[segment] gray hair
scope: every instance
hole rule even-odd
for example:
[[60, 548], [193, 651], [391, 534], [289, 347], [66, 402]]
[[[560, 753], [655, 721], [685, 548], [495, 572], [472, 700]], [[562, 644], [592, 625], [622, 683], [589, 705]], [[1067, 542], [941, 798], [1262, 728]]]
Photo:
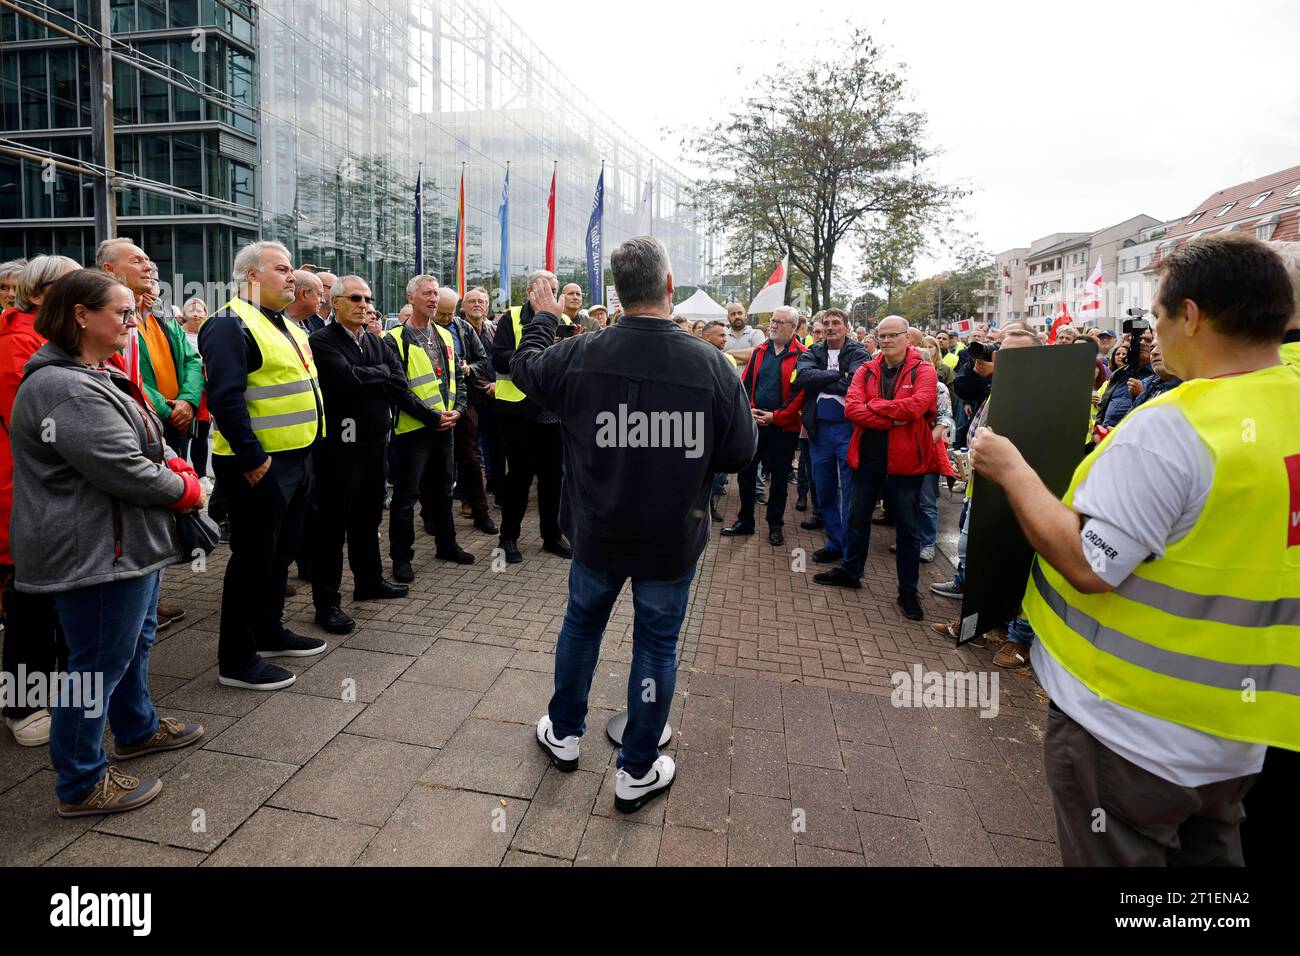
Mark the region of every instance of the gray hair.
[[662, 241], [652, 236], [640, 236], [625, 240], [611, 254], [611, 268], [617, 293], [625, 307], [662, 302], [668, 295], [668, 280], [671, 273], [671, 266], [667, 250]]
[[127, 244], [137, 245], [134, 239], [126, 237], [117, 237], [103, 240], [97, 248], [95, 259], [96, 267], [102, 270], [106, 264], [115, 260], [117, 256], [119, 247]]
[[359, 275], [353, 274], [349, 274], [338, 278], [331, 288], [330, 298], [332, 303], [332, 301], [345, 295], [344, 289], [347, 283], [351, 281], [359, 282], [369, 287], [368, 281]]
[[237, 284], [247, 282], [247, 273], [261, 268], [263, 253], [272, 249], [280, 252], [291, 261], [289, 250], [282, 243], [271, 241], [255, 241], [242, 246], [238, 251], [234, 259], [232, 274], [233, 281]]
[[526, 288], [531, 288], [536, 281], [541, 278], [546, 278], [558, 282], [558, 278], [553, 272], [543, 269], [538, 269], [530, 273], [527, 279]]
[[409, 281], [406, 288], [406, 292], [407, 296], [414, 295], [420, 285], [426, 282], [431, 282], [438, 286], [440, 285], [436, 277], [425, 274], [418, 274]]
[[28, 263], [28, 260], [21, 258], [0, 263], [0, 278], [19, 275]]
[[80, 264], [68, 257], [57, 255], [43, 255], [35, 257], [23, 267], [17, 278], [15, 304], [19, 310], [29, 313], [35, 311], [35, 305], [32, 301], [32, 297], [43, 293], [48, 286], [66, 274], [81, 269]]
[[797, 327], [798, 321], [800, 317], [796, 309], [792, 306], [786, 305], [782, 305], [773, 310], [772, 316], [772, 320], [776, 320], [777, 316], [781, 313], [788, 313], [791, 323]]

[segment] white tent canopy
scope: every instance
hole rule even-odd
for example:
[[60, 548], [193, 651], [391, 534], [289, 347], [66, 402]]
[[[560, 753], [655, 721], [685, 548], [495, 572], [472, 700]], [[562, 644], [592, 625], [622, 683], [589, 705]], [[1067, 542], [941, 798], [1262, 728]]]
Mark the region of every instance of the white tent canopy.
[[683, 302], [675, 306], [672, 314], [692, 320], [699, 319], [726, 319], [726, 309], [711, 298], [704, 290], [700, 289]]

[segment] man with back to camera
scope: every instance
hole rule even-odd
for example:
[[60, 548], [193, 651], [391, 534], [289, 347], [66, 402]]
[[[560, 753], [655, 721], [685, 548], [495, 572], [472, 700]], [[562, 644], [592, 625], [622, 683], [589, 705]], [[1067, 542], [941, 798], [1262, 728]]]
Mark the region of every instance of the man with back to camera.
[[[1063, 861], [1068, 865], [1242, 865], [1242, 801], [1260, 771], [1268, 745], [1300, 751], [1300, 698], [1293, 679], [1300, 639], [1300, 432], [1300, 375], [1278, 353], [1294, 298], [1281, 259], [1262, 242], [1234, 231], [1197, 238], [1160, 260], [1152, 312], [1163, 361], [1184, 384], [1135, 410], [1079, 465], [1062, 501], [1046, 488], [1010, 441], [982, 427], [973, 438], [972, 465], [1002, 487], [1036, 555], [1023, 607], [1038, 637], [1032, 653], [1033, 668], [1051, 699], [1044, 748]], [[1105, 814], [1105, 830], [1095, 827], [1098, 809]]]
[[541, 275], [528, 289], [535, 313], [511, 362], [511, 378], [528, 396], [560, 419], [566, 469], [560, 520], [573, 544], [568, 606], [557, 644], [555, 692], [535, 731], [538, 743], [560, 771], [576, 770], [587, 711], [587, 698], [604, 630], [624, 582], [631, 578], [635, 612], [633, 654], [628, 683], [628, 720], [618, 758], [615, 805], [622, 812], [632, 812], [670, 788], [677, 772], [672, 757], [658, 755], [657, 747], [675, 690], [677, 641], [697, 561], [709, 537], [708, 502], [715, 472], [736, 472], [752, 459], [758, 438], [746, 394], [729, 361], [703, 339], [679, 333], [671, 318], [673, 279], [665, 246], [653, 237], [636, 237], [621, 244], [611, 256], [611, 271], [625, 315], [602, 334], [577, 336], [553, 346], [560, 308], [550, 278]]

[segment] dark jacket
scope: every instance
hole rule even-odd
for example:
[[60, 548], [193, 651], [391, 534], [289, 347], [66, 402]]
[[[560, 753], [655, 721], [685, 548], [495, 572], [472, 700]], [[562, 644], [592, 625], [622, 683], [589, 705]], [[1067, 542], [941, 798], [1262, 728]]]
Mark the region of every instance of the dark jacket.
[[465, 389], [467, 403], [476, 404], [488, 400], [483, 390], [483, 384], [492, 380], [490, 359], [477, 332], [467, 320], [454, 316], [453, 321], [461, 341], [465, 361], [469, 368], [469, 373], [460, 384]]
[[[244, 395], [250, 373], [260, 368], [262, 363], [260, 348], [241, 318], [231, 310], [223, 308], [204, 322], [199, 331], [199, 349], [207, 376], [206, 393], [207, 407], [222, 435], [230, 445], [239, 470], [246, 472], [258, 469], [268, 458], [252, 428]], [[282, 313], [262, 309], [263, 313], [278, 329], [285, 331], [290, 320]], [[309, 448], [276, 453], [286, 457], [307, 457]], [[323, 424], [324, 416], [321, 400], [317, 389], [319, 422]]]
[[309, 339], [325, 404], [326, 436], [323, 443], [332, 447], [381, 445], [388, 440], [393, 421], [392, 408], [409, 395], [406, 375], [395, 352], [383, 344], [378, 336], [367, 331], [358, 343], [342, 324], [334, 323], [312, 334]]
[[14, 493], [11, 530], [18, 591], [55, 593], [141, 577], [180, 561], [173, 510], [192, 507], [199, 499], [198, 480], [165, 443], [162, 422], [139, 389], [117, 368], [91, 369], [53, 343], [46, 343], [30, 359], [13, 407]]
[[558, 416], [562, 425], [565, 471], [560, 523], [573, 542], [576, 560], [602, 573], [656, 581], [677, 580], [691, 571], [708, 540], [710, 493], [716, 472], [738, 472], [751, 462], [757, 446], [757, 434], [746, 395], [729, 359], [702, 339], [682, 333], [669, 319], [625, 315], [618, 324], [596, 334], [577, 335], [553, 346], [557, 319], [542, 312], [527, 325], [509, 370], [514, 382], [541, 406]]
[[[780, 382], [781, 386], [781, 406], [774, 410], [775, 419], [773, 423], [779, 429], [797, 434], [801, 428], [801, 417], [805, 396], [803, 392], [794, 388], [795, 368], [800, 355], [806, 351], [803, 345], [796, 339], [792, 339], [781, 356]], [[769, 339], [755, 348], [741, 375], [741, 379], [748, 395], [750, 408], [755, 408], [754, 397], [758, 382], [758, 375], [765, 360], [774, 350], [773, 340]]]
[[[1134, 375], [1126, 364], [1120, 367], [1112, 376], [1099, 403], [1096, 416], [1097, 423], [1108, 428], [1116, 426], [1135, 405], [1137, 398], [1129, 393], [1128, 382]], [[1154, 375], [1154, 370], [1148, 365], [1140, 370], [1136, 378], [1143, 382], [1149, 377]]]
[[985, 378], [976, 373], [969, 348], [962, 350], [955, 373], [953, 389], [959, 401], [971, 406], [972, 411], [978, 408], [990, 395], [992, 387], [992, 377]]
[[1148, 401], [1174, 389], [1182, 384], [1182, 379], [1175, 377], [1167, 380], [1154, 373], [1145, 379], [1143, 390], [1135, 400], [1132, 408], [1136, 409]]
[[887, 472], [891, 475], [922, 475], [939, 471], [932, 428], [937, 412], [937, 374], [931, 362], [914, 347], [909, 347], [895, 382], [892, 400], [880, 396], [883, 353], [878, 353], [873, 360], [859, 367], [853, 378], [846, 401], [846, 415], [855, 425], [846, 460], [856, 470], [861, 464], [863, 431], [884, 432], [887, 437]]
[[804, 392], [806, 396], [802, 412], [802, 423], [810, 439], [815, 438], [816, 430], [818, 398], [822, 394], [846, 396], [853, 375], [859, 366], [870, 360], [866, 348], [851, 337], [846, 339], [839, 352], [837, 369], [828, 369], [829, 348], [825, 341], [815, 344], [804, 351], [797, 359], [794, 387]]
[[[492, 367], [498, 374], [511, 375], [512, 364], [517, 346], [514, 333], [514, 324], [508, 312], [498, 321], [491, 361]], [[525, 393], [525, 398], [518, 402], [496, 401], [495, 410], [503, 414], [511, 415], [546, 424], [555, 424], [558, 418], [545, 410], [533, 400], [527, 389], [520, 386]], [[522, 326], [525, 333], [534, 316], [531, 302], [525, 302], [520, 313]]]

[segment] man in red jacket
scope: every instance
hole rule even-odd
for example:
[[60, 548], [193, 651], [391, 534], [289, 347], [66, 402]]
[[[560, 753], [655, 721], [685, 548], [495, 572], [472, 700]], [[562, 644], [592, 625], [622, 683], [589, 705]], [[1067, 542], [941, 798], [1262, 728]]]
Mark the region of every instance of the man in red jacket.
[[881, 350], [855, 373], [846, 398], [846, 417], [855, 425], [846, 460], [854, 470], [844, 559], [840, 567], [815, 575], [816, 583], [859, 589], [869, 546], [872, 514], [882, 496], [895, 521], [897, 536], [896, 564], [899, 590], [898, 601], [907, 617], [916, 621], [924, 618], [917, 592], [919, 572], [919, 494], [923, 476], [935, 469], [935, 447], [930, 429], [936, 416], [937, 375], [933, 365], [916, 348], [908, 347], [908, 321], [896, 315], [881, 320], [876, 335]]
[[750, 399], [751, 413], [758, 428], [759, 441], [754, 459], [739, 475], [741, 510], [736, 522], [720, 532], [726, 536], [751, 535], [755, 532], [754, 514], [758, 468], [761, 463], [771, 476], [766, 516], [770, 543], [775, 546], [784, 545], [783, 529], [788, 480], [800, 432], [804, 393], [793, 388], [795, 365], [804, 347], [794, 336], [797, 318], [792, 307], [784, 306], [774, 312], [770, 321], [771, 338], [755, 347], [741, 377]]

